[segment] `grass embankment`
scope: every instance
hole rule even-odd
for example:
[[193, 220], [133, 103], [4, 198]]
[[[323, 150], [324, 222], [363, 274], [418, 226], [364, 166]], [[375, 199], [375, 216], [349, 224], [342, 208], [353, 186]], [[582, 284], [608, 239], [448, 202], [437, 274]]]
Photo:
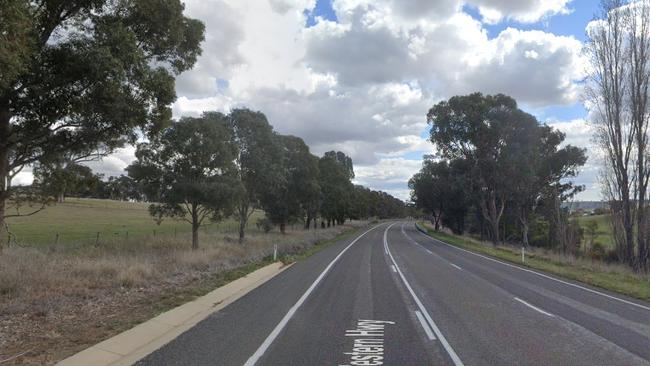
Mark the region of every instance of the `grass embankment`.
[[[99, 232], [99, 241], [114, 240], [121, 240], [129, 238], [143, 238], [153, 236], [176, 236], [189, 235], [191, 228], [187, 222], [179, 220], [167, 219], [163, 220], [159, 226], [148, 213], [149, 203], [126, 202], [109, 200], [91, 199], [67, 198], [65, 202], [49, 206], [44, 210], [32, 216], [8, 218], [7, 222], [11, 231], [20, 245], [80, 244], [95, 244]], [[200, 230], [204, 233], [233, 233], [238, 231], [238, 223], [232, 219], [227, 219], [221, 222], [207, 225]], [[255, 231], [255, 222], [264, 215], [260, 212], [255, 212], [251, 217], [249, 223], [249, 230]]]
[[279, 258], [286, 262], [302, 258], [324, 248], [365, 223], [315, 230], [289, 229], [285, 236], [276, 230], [264, 235], [252, 222], [244, 245], [238, 243], [236, 230], [218, 224], [200, 232], [200, 249], [191, 251], [190, 235], [175, 235], [168, 229], [167, 234], [148, 235], [148, 229], [155, 225], [147, 212], [147, 205], [111, 201], [79, 200], [85, 204], [84, 213], [73, 216], [77, 202], [54, 206], [32, 217], [33, 225], [21, 228], [24, 235], [43, 230], [45, 239], [54, 232], [51, 228], [70, 233], [82, 227], [91, 232], [120, 223], [131, 228], [141, 225], [150, 225], [138, 235], [120, 236], [87, 241], [59, 241], [58, 245], [48, 241], [23, 247], [10, 245], [0, 255], [0, 361], [21, 354], [25, 354], [1, 365], [49, 365], [165, 311], [195, 298], [270, 263], [274, 244], [278, 245]]
[[520, 248], [504, 246], [493, 246], [471, 238], [440, 232], [436, 232], [430, 227], [424, 223], [419, 223], [420, 227], [424, 229], [431, 236], [449, 244], [516, 264], [540, 270], [569, 279], [579, 281], [591, 285], [640, 299], [650, 302], [650, 276], [637, 274], [622, 265], [612, 265], [597, 261], [592, 261], [568, 256], [564, 256], [534, 248], [526, 252], [526, 262], [522, 265]]

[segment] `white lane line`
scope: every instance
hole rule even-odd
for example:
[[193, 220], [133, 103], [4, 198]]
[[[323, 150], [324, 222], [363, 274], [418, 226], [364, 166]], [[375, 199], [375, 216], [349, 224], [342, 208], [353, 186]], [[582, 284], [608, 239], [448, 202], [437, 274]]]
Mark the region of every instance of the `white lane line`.
[[459, 266], [455, 264], [450, 262], [449, 264], [459, 270], [461, 270], [463, 269]]
[[547, 312], [525, 301], [517, 297], [514, 297], [515, 300], [538, 312], [548, 316], [551, 317], [555, 317], [555, 315]]
[[504, 262], [458, 247], [437, 239], [435, 239], [417, 230], [419, 234], [429, 239], [443, 244], [450, 247], [497, 263], [523, 271], [527, 272], [576, 288], [614, 300], [630, 305], [650, 311], [650, 307], [646, 306], [597, 291], [589, 288], [555, 278], [535, 271], [524, 268]]
[[361, 234], [355, 239], [336, 256], [316, 279], [312, 284], [298, 300], [289, 310], [251, 357], [246, 362], [243, 366], [253, 366], [262, 356], [277, 337], [298, 309], [304, 302], [333, 266], [344, 253], [362, 237], [369, 232], [384, 224], [379, 224]]
[[433, 333], [431, 329], [424, 318], [421, 312], [417, 310], [415, 311], [416, 317], [417, 317], [429, 340], [436, 340], [436, 338]]
[[405, 286], [411, 295], [416, 304], [429, 325], [431, 327], [443, 346], [452, 360], [455, 366], [462, 366], [464, 365], [444, 336], [430, 316], [428, 312], [419, 299], [406, 279], [396, 262], [388, 246], [387, 235], [388, 230], [396, 223], [393, 223], [386, 228], [384, 234], [384, 245], [388, 254], [400, 277]]
[[392, 271], [396, 273], [397, 271], [394, 265], [391, 265], [391, 267]]

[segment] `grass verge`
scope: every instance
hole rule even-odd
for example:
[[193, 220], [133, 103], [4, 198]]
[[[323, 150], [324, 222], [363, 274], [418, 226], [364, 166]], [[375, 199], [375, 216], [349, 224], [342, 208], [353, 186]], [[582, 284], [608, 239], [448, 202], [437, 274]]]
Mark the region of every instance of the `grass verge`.
[[278, 259], [286, 263], [306, 258], [367, 226], [367, 222], [355, 222], [346, 225], [316, 230], [288, 230], [286, 235], [250, 233], [244, 245], [239, 244], [236, 236], [227, 232], [201, 233], [201, 248], [192, 251], [188, 242], [182, 238], [170, 237], [117, 239], [94, 245], [72, 246], [64, 242], [57, 246], [30, 248], [12, 247], [5, 250], [0, 257], [0, 360], [12, 359], [1, 365], [52, 365], [58, 361], [179, 305], [190, 301], [272, 262], [274, 244], [278, 249]]
[[594, 286], [650, 302], [650, 276], [638, 274], [620, 265], [610, 265], [600, 262], [596, 262], [584, 259], [562, 256], [552, 253], [541, 251], [527, 251], [526, 258], [526, 263], [522, 264], [519, 250], [511, 247], [487, 245], [471, 238], [440, 232], [436, 232], [430, 227], [423, 223], [417, 223], [418, 227], [432, 237], [449, 244], [522, 266], [540, 270], [548, 273]]

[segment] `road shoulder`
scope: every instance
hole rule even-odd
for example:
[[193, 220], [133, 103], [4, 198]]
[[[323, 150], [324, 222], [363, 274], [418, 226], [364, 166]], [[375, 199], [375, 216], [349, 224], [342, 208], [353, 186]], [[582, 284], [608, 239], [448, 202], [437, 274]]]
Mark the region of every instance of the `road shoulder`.
[[78, 353], [58, 363], [61, 366], [81, 366], [85, 365], [104, 366], [131, 365], [168, 343], [210, 315], [220, 310], [277, 275], [289, 267], [279, 262], [275, 262], [221, 287], [193, 301], [187, 303], [161, 314], [154, 318]]

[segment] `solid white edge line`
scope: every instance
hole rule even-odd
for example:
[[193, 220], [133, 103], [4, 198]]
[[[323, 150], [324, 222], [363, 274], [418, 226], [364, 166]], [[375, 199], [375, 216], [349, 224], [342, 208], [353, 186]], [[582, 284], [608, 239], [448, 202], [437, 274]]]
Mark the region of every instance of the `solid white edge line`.
[[551, 317], [555, 317], [555, 315], [547, 312], [525, 301], [517, 297], [514, 297], [515, 300], [538, 312], [548, 316]]
[[362, 237], [369, 232], [383, 225], [383, 223], [371, 228], [360, 235], [339, 253], [320, 274], [312, 284], [298, 300], [289, 310], [264, 341], [250, 358], [246, 362], [243, 366], [253, 366], [263, 355], [280, 333], [298, 309], [304, 302], [341, 256]]
[[650, 311], [650, 307], [646, 306], [597, 291], [589, 288], [565, 281], [528, 269], [524, 268], [498, 260], [452, 245], [440, 240], [431, 237], [418, 230], [415, 230], [421, 235], [431, 240], [438, 242], [455, 249], [460, 250], [479, 257], [507, 266], [523, 271], [531, 273], [563, 284], [584, 290], [607, 298]]
[[428, 312], [419, 299], [404, 276], [396, 262], [388, 246], [387, 235], [388, 230], [397, 223], [393, 223], [386, 228], [384, 232], [384, 246], [391, 260], [395, 266], [400, 277], [405, 286], [411, 295], [414, 301], [432, 329], [440, 341], [442, 345], [456, 366], [464, 366], [464, 365], [444, 336], [430, 316]]
[[396, 273], [397, 271], [394, 265], [391, 265], [391, 267], [392, 271]]
[[416, 316], [418, 319], [428, 338], [433, 341], [433, 340], [437, 340], [431, 329], [424, 318], [422, 314], [419, 310], [415, 311]]
[[459, 266], [455, 264], [450, 262], [449, 264], [459, 270], [461, 270], [463, 269]]

